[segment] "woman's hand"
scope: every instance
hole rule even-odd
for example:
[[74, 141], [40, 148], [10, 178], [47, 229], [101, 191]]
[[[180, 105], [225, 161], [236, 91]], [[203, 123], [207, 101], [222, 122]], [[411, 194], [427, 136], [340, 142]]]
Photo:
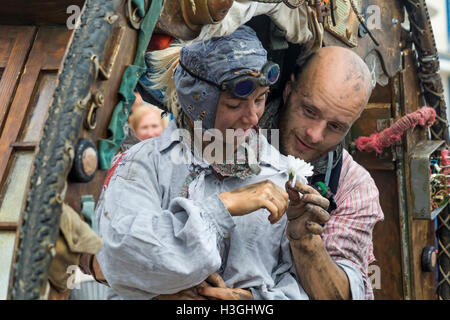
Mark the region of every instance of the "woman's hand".
[[165, 294], [157, 297], [158, 300], [253, 300], [253, 296], [250, 290], [236, 288], [227, 288], [223, 279], [218, 273], [212, 273], [207, 279], [197, 286], [184, 290], [174, 294]]
[[280, 220], [282, 216], [287, 210], [289, 203], [289, 194], [270, 180], [266, 180], [249, 185], [227, 192], [218, 195], [232, 216], [240, 216], [248, 214], [262, 208], [266, 209], [270, 212], [269, 221], [273, 224]]

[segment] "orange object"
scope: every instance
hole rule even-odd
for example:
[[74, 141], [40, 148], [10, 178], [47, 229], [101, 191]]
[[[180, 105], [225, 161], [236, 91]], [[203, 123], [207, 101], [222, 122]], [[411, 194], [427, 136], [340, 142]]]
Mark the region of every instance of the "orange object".
[[170, 46], [174, 39], [172, 36], [163, 34], [153, 34], [150, 42], [148, 46], [146, 52], [150, 51], [161, 50], [168, 48]]

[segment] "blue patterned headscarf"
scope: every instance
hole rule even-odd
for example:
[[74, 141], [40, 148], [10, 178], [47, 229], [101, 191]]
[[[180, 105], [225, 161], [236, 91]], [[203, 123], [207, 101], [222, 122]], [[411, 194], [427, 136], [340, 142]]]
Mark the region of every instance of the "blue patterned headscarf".
[[[248, 71], [259, 72], [267, 61], [267, 53], [258, 39], [254, 30], [247, 26], [241, 26], [233, 33], [227, 36], [209, 39], [203, 42], [196, 42], [182, 48], [180, 55], [180, 63], [192, 73], [219, 85], [223, 82], [236, 77], [236, 72]], [[204, 129], [214, 128], [216, 110], [220, 92], [218, 88], [189, 74], [179, 64], [174, 71], [174, 79], [179, 101], [184, 113], [193, 121], [202, 120]]]

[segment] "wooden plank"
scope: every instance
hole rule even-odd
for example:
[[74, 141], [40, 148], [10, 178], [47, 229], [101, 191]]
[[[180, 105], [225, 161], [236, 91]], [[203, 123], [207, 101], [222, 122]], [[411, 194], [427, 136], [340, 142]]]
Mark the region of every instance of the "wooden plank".
[[47, 43], [46, 47], [46, 51], [45, 60], [42, 66], [41, 70], [52, 71], [58, 71], [59, 68], [66, 49], [66, 44], [68, 44], [71, 35], [73, 31], [62, 27], [56, 26], [50, 27], [45, 27], [46, 32], [43, 35], [43, 40]]
[[15, 39], [19, 30], [23, 28], [23, 26], [14, 26], [0, 25], [0, 68], [5, 68], [6, 65], [11, 51], [15, 41]]
[[18, 223], [14, 222], [0, 222], [0, 231], [16, 231], [17, 227], [18, 227]]
[[[409, 243], [411, 260], [410, 264], [411, 270], [411, 275], [412, 299], [423, 300], [436, 299], [435, 293], [436, 289], [436, 281], [434, 272], [423, 272], [421, 265], [421, 259], [422, 251], [425, 246], [435, 246], [435, 232], [434, 221], [413, 219], [413, 199], [411, 195], [411, 172], [408, 159], [405, 168], [405, 174], [407, 190], [409, 215], [408, 219], [410, 231]], [[405, 63], [405, 69], [402, 75], [403, 86], [405, 94], [404, 113], [412, 113], [422, 106], [419, 97], [420, 92], [419, 87], [419, 81], [413, 52], [409, 50], [404, 53]], [[419, 142], [427, 139], [427, 131], [418, 126], [412, 130], [408, 130], [406, 137], [406, 147], [408, 152], [412, 150]]]
[[[15, 142], [24, 124], [24, 120], [28, 110], [33, 93], [34, 93], [37, 80], [42, 69], [47, 60], [45, 58], [49, 50], [55, 52], [53, 44], [51, 44], [54, 35], [59, 33], [55, 31], [55, 27], [40, 28], [26, 64], [24, 71], [17, 89], [2, 133], [0, 139], [0, 153], [2, 156], [0, 159], [0, 181], [4, 180], [6, 169], [12, 150], [11, 144]], [[62, 50], [56, 51], [61, 53], [60, 59], [62, 60], [64, 51]], [[60, 27], [60, 32], [65, 33], [64, 27]], [[66, 47], [64, 43], [59, 42], [62, 47]]]
[[85, 1], [86, 0], [1, 0], [2, 6], [0, 12], [0, 21], [5, 24], [18, 25], [53, 25], [57, 24], [61, 25], [65, 25], [67, 20], [72, 13], [67, 13], [67, 8], [72, 5], [77, 5], [81, 9]]
[[36, 148], [38, 144], [37, 142], [15, 142], [11, 144], [11, 147], [17, 151], [34, 151]]
[[4, 71], [0, 83], [0, 132], [10, 104], [11, 99], [20, 77], [23, 67], [24, 62], [28, 54], [36, 28], [34, 27], [22, 27], [18, 33], [11, 51]]
[[376, 259], [373, 265], [378, 266], [380, 271], [380, 288], [374, 289], [375, 299], [400, 300], [404, 298], [402, 273], [402, 262], [400, 229], [398, 215], [398, 202], [397, 183], [395, 173], [383, 170], [370, 170], [370, 173], [376, 184], [379, 191], [380, 202], [384, 215], [384, 221], [376, 224], [373, 233], [374, 254]]

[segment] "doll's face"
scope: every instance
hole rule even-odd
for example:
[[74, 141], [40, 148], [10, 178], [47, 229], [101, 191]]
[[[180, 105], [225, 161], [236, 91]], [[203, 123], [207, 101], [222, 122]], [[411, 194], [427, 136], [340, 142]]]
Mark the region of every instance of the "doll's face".
[[159, 136], [163, 133], [163, 128], [161, 116], [156, 112], [149, 112], [144, 114], [140, 120], [135, 133], [136, 137], [140, 139], [140, 140], [144, 140], [155, 137]]

